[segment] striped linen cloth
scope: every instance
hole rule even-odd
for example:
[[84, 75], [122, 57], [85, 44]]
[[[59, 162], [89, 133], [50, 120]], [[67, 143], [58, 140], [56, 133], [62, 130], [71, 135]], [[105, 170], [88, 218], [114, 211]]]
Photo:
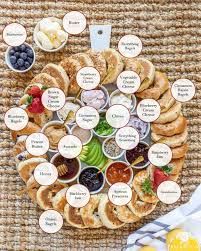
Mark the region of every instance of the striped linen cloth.
[[[124, 250], [129, 251], [138, 251], [140, 247], [146, 245], [150, 245], [161, 251], [167, 251], [165, 243], [165, 234], [171, 230], [181, 225], [189, 219], [190, 220], [194, 219], [198, 216], [200, 218], [199, 227], [198, 225], [199, 231], [198, 236], [201, 236], [201, 184], [200, 184], [193, 194], [189, 202], [175, 209], [167, 214], [148, 224], [133, 233], [129, 236], [127, 240], [127, 244]], [[197, 220], [195, 220], [196, 225]]]

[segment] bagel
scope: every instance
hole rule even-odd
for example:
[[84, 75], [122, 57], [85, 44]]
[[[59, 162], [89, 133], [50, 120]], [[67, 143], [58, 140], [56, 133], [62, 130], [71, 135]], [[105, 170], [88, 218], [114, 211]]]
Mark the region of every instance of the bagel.
[[142, 74], [144, 70], [141, 64], [134, 58], [125, 58], [123, 59], [125, 67], [125, 71], [133, 71], [137, 73], [138, 75]]
[[17, 139], [17, 141], [13, 148], [13, 152], [12, 152], [14, 157], [15, 157], [22, 152], [24, 152], [26, 149], [25, 143], [27, 136], [28, 135], [21, 135], [23, 136], [19, 136]]
[[41, 163], [47, 162], [47, 160], [43, 158], [39, 158], [37, 157], [35, 158], [31, 158], [27, 160], [23, 161], [20, 162], [17, 166], [17, 170], [20, 176], [24, 182], [27, 182], [30, 177], [31, 177], [33, 172], [37, 165], [39, 165]]
[[150, 194], [143, 191], [143, 184], [147, 179], [151, 179], [150, 178], [147, 171], [145, 170], [138, 172], [135, 176], [133, 182], [133, 187], [135, 190], [140, 199], [145, 202], [150, 203], [154, 203], [158, 202], [158, 198], [157, 197], [154, 193], [154, 192]]
[[158, 71], [156, 71], [155, 74], [154, 83], [152, 88], [145, 89], [145, 90], [141, 92], [137, 92], [136, 95], [138, 98], [145, 99], [151, 99], [158, 100], [161, 95], [169, 88], [169, 82], [166, 74]]
[[35, 123], [41, 127], [42, 127], [48, 122], [52, 120], [53, 116], [53, 112], [45, 108], [43, 112], [39, 114], [34, 114], [34, 118], [33, 119]]
[[173, 135], [182, 133], [185, 130], [187, 126], [187, 120], [184, 116], [180, 115], [179, 116], [176, 120], [175, 120], [169, 123], [163, 124], [158, 124], [152, 123], [151, 125], [151, 129], [153, 133], [159, 134], [165, 136], [173, 136]]
[[65, 71], [63, 67], [62, 66], [51, 63], [49, 63], [43, 68], [42, 73], [46, 73], [55, 78], [60, 88], [61, 89], [62, 89], [66, 96], [68, 94], [69, 80], [68, 76]]
[[66, 187], [62, 189], [58, 192], [56, 194], [52, 199], [52, 205], [53, 209], [54, 209], [63, 215], [64, 211], [64, 208], [67, 203], [66, 196], [66, 192], [68, 188], [69, 187]]
[[129, 208], [129, 207], [125, 205], [123, 206], [117, 206], [116, 209], [117, 216], [120, 221], [126, 223], [132, 223], [136, 222], [140, 220], [140, 218], [135, 215]]
[[[27, 152], [29, 151], [24, 151], [22, 152], [17, 155], [16, 155], [15, 159], [17, 166], [19, 163], [19, 162], [27, 160], [35, 157], [35, 156], [30, 154], [30, 153]], [[43, 158], [48, 159], [48, 157], [45, 153], [44, 155], [36, 156], [39, 158]]]
[[166, 144], [170, 147], [172, 148], [180, 146], [186, 143], [187, 141], [188, 132], [187, 134], [187, 128], [185, 128], [184, 132], [183, 132], [180, 134], [174, 135], [169, 137], [167, 136], [158, 135], [158, 134], [152, 132], [151, 135], [152, 140], [155, 142], [161, 141], [159, 142], [162, 143]]
[[102, 222], [101, 221], [99, 216], [96, 211], [97, 211], [100, 201], [101, 194], [97, 195], [92, 195], [90, 198], [90, 200], [87, 205], [80, 209], [80, 214], [84, 223], [87, 227], [94, 228], [98, 228], [103, 226]]
[[126, 223], [124, 223], [118, 219], [116, 212], [116, 206], [111, 203], [108, 198], [107, 194], [102, 194], [101, 198], [101, 202], [99, 204], [98, 209], [98, 213], [102, 222], [104, 226], [110, 229], [116, 229], [121, 227]]
[[146, 89], [153, 83], [155, 74], [155, 68], [153, 64], [148, 60], [144, 58], [136, 58], [137, 62], [142, 66], [143, 70], [144, 71], [141, 71], [139, 75], [141, 80], [141, 84], [139, 88], [136, 93], [138, 93], [144, 91]]
[[163, 113], [167, 111], [173, 106], [176, 101], [173, 97], [170, 89], [168, 89], [162, 96], [158, 101], [159, 104], [161, 109], [161, 113]]
[[96, 52], [92, 50], [88, 50], [86, 53], [89, 55], [92, 60], [94, 64], [94, 66], [98, 71], [100, 73], [100, 77], [102, 81], [106, 75], [107, 71], [106, 64], [106, 62], [104, 58], [100, 52]]
[[13, 141], [17, 142], [16, 141], [19, 136], [25, 135], [29, 135], [33, 133], [39, 132], [41, 129], [37, 124], [30, 122], [28, 122], [27, 126], [21, 130], [17, 131], [11, 131], [11, 134]]
[[40, 187], [37, 191], [36, 197], [38, 205], [44, 210], [51, 209], [53, 208], [52, 201], [53, 197], [62, 189], [66, 187], [67, 185], [57, 181], [53, 184], [48, 186], [40, 186]]
[[148, 203], [143, 201], [137, 200], [134, 204], [132, 203], [128, 203], [128, 204], [129, 209], [134, 213], [132, 214], [137, 215], [135, 216], [140, 218], [139, 219], [142, 217], [149, 215], [155, 208], [157, 204], [157, 202], [153, 203]]
[[164, 124], [170, 122], [171, 122], [177, 119], [181, 112], [181, 104], [180, 102], [176, 102], [169, 110], [163, 113], [161, 113], [158, 119], [153, 122], [155, 123]]
[[68, 58], [78, 60], [82, 68], [83, 67], [93, 67], [94, 65], [94, 64], [90, 56], [86, 53], [76, 53], [78, 54], [74, 54]]
[[39, 190], [40, 185], [41, 184], [37, 183], [33, 175], [28, 179], [28, 180], [26, 184], [27, 188], [27, 193], [31, 199], [34, 203], [37, 203], [36, 195], [37, 193], [38, 188]]
[[[55, 78], [46, 73], [40, 73], [36, 75], [31, 81], [31, 85], [34, 85], [39, 83], [46, 87], [50, 87], [48, 88], [53, 87], [60, 88], [59, 84], [58, 83]], [[28, 88], [30, 86], [29, 84]]]
[[75, 208], [71, 206], [67, 203], [64, 208], [64, 216], [66, 220], [71, 226], [82, 229], [87, 227], [85, 226], [80, 213], [80, 208]]
[[107, 49], [102, 52], [101, 53], [105, 60], [106, 60], [107, 66], [107, 73], [103, 81], [102, 82], [103, 85], [110, 84], [115, 82], [118, 76], [123, 70], [124, 66], [123, 62], [121, 58], [121, 55], [114, 49], [111, 48]]
[[185, 159], [185, 157], [181, 157], [183, 158], [174, 159], [167, 165], [170, 167], [171, 167], [170, 175], [176, 175], [180, 173], [183, 167]]
[[68, 57], [70, 58], [65, 58], [61, 61], [59, 65], [63, 67], [70, 79], [69, 88], [69, 94], [77, 94], [80, 88], [78, 84], [77, 85], [76, 76], [77, 73], [82, 67], [79, 61], [75, 59]]
[[172, 151], [172, 158], [175, 159], [179, 158], [184, 157], [188, 150], [188, 144], [184, 144], [178, 147], [173, 148], [171, 149]]

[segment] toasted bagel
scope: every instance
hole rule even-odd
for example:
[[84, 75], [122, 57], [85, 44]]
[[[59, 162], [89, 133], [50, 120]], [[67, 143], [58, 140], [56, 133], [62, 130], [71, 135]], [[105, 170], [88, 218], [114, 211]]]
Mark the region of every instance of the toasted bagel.
[[137, 73], [138, 75], [142, 74], [144, 70], [141, 64], [134, 58], [123, 58], [124, 63], [125, 67], [124, 69], [127, 71], [133, 71]]
[[171, 149], [172, 151], [172, 157], [173, 159], [177, 159], [183, 157], [184, 157], [188, 150], [188, 144], [184, 144], [178, 147], [176, 147]]
[[67, 203], [66, 196], [66, 192], [68, 188], [69, 187], [66, 187], [62, 189], [58, 192], [56, 194], [52, 199], [52, 205], [54, 209], [62, 214], [64, 213], [64, 208]]
[[60, 88], [59, 84], [58, 83], [55, 78], [46, 73], [40, 73], [36, 75], [31, 81], [31, 85], [32, 85], [39, 84], [37, 83], [44, 85], [42, 86], [51, 87], [55, 87]]
[[60, 63], [59, 65], [63, 67], [70, 79], [69, 88], [69, 94], [77, 94], [80, 88], [78, 84], [77, 85], [76, 76], [77, 73], [82, 67], [80, 63], [77, 59], [75, 59], [68, 57], [69, 58], [64, 58]]
[[152, 88], [149, 88], [141, 92], [137, 92], [136, 95], [138, 97], [144, 99], [151, 99], [158, 100], [161, 95], [169, 88], [169, 82], [166, 74], [158, 71], [157, 72], [156, 70], [155, 75], [153, 86]]
[[142, 188], [142, 186], [143, 182], [147, 179], [149, 179], [148, 171], [144, 170], [139, 172], [135, 175], [133, 182], [133, 187], [135, 190], [140, 199], [145, 202], [149, 203], [153, 203], [155, 204], [158, 200], [157, 196], [154, 194], [149, 194], [144, 192]]
[[168, 145], [168, 146], [172, 148], [180, 146], [186, 143], [188, 134], [187, 132], [187, 128], [180, 134], [174, 135], [169, 137], [167, 136], [163, 136], [152, 132], [151, 135], [151, 137], [154, 142], [158, 142], [160, 139], [160, 143], [164, 143]]
[[159, 104], [161, 109], [161, 113], [163, 113], [167, 111], [174, 105], [176, 101], [173, 97], [170, 89], [168, 89], [161, 97], [158, 101]]
[[94, 64], [94, 67], [98, 70], [100, 74], [101, 80], [103, 80], [106, 75], [107, 71], [106, 65], [106, 61], [100, 52], [96, 52], [91, 50], [87, 50], [89, 51], [85, 52], [89, 55], [92, 60]]
[[99, 216], [96, 211], [97, 211], [100, 201], [101, 196], [100, 194], [98, 195], [92, 195], [90, 198], [90, 200], [87, 205], [80, 209], [80, 214], [84, 223], [87, 227], [94, 228], [98, 228], [103, 226], [102, 222], [101, 221]]
[[42, 127], [53, 118], [53, 112], [45, 108], [43, 112], [39, 114], [34, 114], [34, 115], [33, 119], [35, 123], [41, 127]]
[[64, 216], [66, 220], [70, 225], [74, 227], [83, 229], [84, 228], [88, 228], [85, 226], [80, 213], [80, 208], [75, 208], [71, 206], [68, 204], [66, 204], [64, 208]]
[[65, 94], [66, 96], [68, 92], [69, 83], [69, 79], [67, 74], [66, 73], [66, 72], [62, 66], [51, 63], [49, 63], [43, 68], [42, 73], [46, 73], [55, 78], [57, 82], [59, 85], [60, 89], [62, 89]]
[[28, 122], [27, 126], [21, 130], [17, 131], [11, 131], [11, 134], [13, 141], [16, 141], [19, 136], [26, 135], [28, 136], [29, 135], [36, 132], [38, 132], [42, 129], [36, 124], [31, 122]]
[[165, 124], [169, 122], [171, 122], [177, 119], [181, 112], [181, 104], [180, 102], [176, 102], [169, 110], [163, 113], [161, 113], [158, 119], [154, 121], [154, 123]]
[[27, 193], [31, 199], [34, 203], [37, 203], [36, 196], [38, 188], [39, 190], [40, 185], [41, 184], [37, 183], [33, 175], [28, 179], [28, 180], [26, 184], [27, 188]]
[[137, 216], [135, 217], [139, 217], [139, 219], [142, 217], [149, 215], [155, 208], [157, 204], [157, 202], [153, 203], [149, 203], [142, 201], [138, 200], [133, 204], [129, 203], [128, 206], [132, 212]]
[[185, 157], [181, 157], [183, 158], [174, 159], [167, 165], [170, 166], [172, 170], [171, 169], [170, 175], [176, 175], [180, 173], [183, 167], [184, 161], [185, 161]]
[[158, 134], [165, 136], [172, 136], [176, 134], [179, 134], [183, 132], [187, 126], [187, 121], [185, 117], [181, 115], [179, 115], [179, 117], [175, 120], [169, 123], [164, 124], [160, 124], [152, 123], [151, 128], [152, 132]]
[[62, 189], [66, 187], [68, 185], [58, 182], [58, 181], [53, 184], [48, 186], [41, 186], [37, 191], [36, 197], [38, 205], [42, 208], [40, 209], [48, 210], [46, 209], [51, 209], [53, 208], [52, 201], [53, 197]]
[[116, 206], [111, 203], [108, 198], [107, 194], [102, 194], [101, 198], [101, 202], [99, 203], [98, 212], [98, 213], [103, 224], [105, 226], [110, 229], [116, 229], [121, 227], [126, 223], [121, 222], [118, 218], [116, 212]]
[[33, 172], [37, 165], [39, 165], [41, 163], [47, 162], [47, 160], [43, 158], [41, 158], [35, 157], [37, 158], [33, 158], [23, 161], [20, 162], [17, 167], [17, 171], [18, 171], [20, 176], [24, 182], [27, 182], [30, 177], [31, 177]]
[[125, 205], [123, 206], [117, 206], [116, 209], [117, 216], [119, 220], [125, 223], [132, 223], [136, 222], [140, 220], [140, 218], [135, 215], [129, 208], [129, 207]]
[[106, 85], [107, 84], [114, 83], [116, 80], [118, 76], [122, 71], [124, 67], [123, 60], [122, 62], [121, 55], [114, 49], [110, 48], [105, 50], [101, 53], [105, 60], [106, 60], [107, 66], [107, 73], [103, 81], [102, 80], [102, 84]]
[[90, 56], [86, 53], [76, 53], [78, 54], [74, 54], [68, 58], [71, 58], [77, 60], [78, 60], [82, 68], [83, 67], [93, 67], [94, 65], [94, 64]]

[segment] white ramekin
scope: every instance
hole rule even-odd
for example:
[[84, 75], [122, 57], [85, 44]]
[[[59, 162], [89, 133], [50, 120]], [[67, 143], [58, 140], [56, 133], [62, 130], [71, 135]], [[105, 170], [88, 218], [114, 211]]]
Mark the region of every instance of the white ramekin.
[[[89, 140], [84, 143], [81, 144], [85, 145], [88, 144], [91, 140], [93, 136], [93, 134], [92, 130], [87, 129], [85, 130], [89, 130], [91, 134], [90, 138], [89, 139]], [[73, 132], [74, 128], [78, 127], [80, 127], [76, 124], [72, 126], [71, 130], [71, 134], [73, 134]], [[84, 130], [84, 129], [83, 128], [83, 130]], [[80, 140], [81, 140], [81, 139], [80, 138]]]
[[109, 155], [105, 152], [105, 148], [103, 147], [105, 147], [105, 143], [109, 140], [111, 139], [115, 139], [115, 138], [113, 135], [112, 137], [106, 138], [103, 142], [102, 146], [102, 150], [104, 154], [107, 158], [115, 160], [121, 158], [122, 154], [123, 155], [125, 150], [122, 149], [121, 153], [119, 155], [115, 157], [113, 157]]

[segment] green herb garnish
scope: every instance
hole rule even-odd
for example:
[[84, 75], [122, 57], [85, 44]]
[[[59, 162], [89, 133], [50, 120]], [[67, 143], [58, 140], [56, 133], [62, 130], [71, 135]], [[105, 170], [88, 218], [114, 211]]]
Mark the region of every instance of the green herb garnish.
[[30, 105], [32, 103], [33, 99], [33, 97], [32, 96], [28, 96], [26, 101], [26, 105]]
[[160, 168], [167, 174], [170, 174], [172, 170], [172, 167], [167, 165]]
[[41, 89], [41, 90], [45, 90], [49, 88], [48, 87], [43, 85]]
[[110, 126], [107, 121], [104, 117], [100, 117], [100, 120], [98, 124], [95, 129], [95, 132], [99, 135], [106, 136], [112, 134], [114, 130], [113, 127]]
[[145, 194], [154, 195], [154, 193], [152, 187], [152, 183], [150, 179], [148, 178], [146, 178], [142, 184], [142, 190]]

